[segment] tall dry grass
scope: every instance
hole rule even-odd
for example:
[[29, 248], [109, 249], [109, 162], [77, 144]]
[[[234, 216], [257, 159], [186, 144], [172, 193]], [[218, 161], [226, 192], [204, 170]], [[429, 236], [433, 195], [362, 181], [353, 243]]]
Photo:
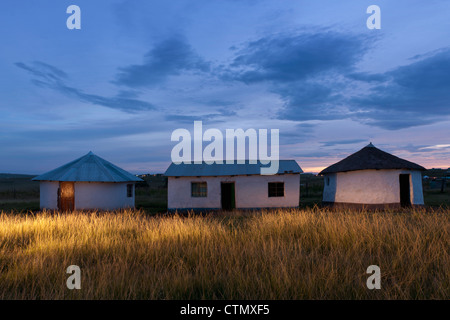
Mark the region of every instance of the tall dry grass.
[[[150, 217], [141, 212], [126, 211], [122, 212], [53, 214], [48, 212], [30, 214], [0, 213], [0, 299], [450, 299], [449, 209], [428, 212], [419, 208], [406, 212], [360, 212], [348, 210], [333, 211], [315, 208], [303, 210], [280, 210], [272, 212], [235, 213], [214, 213], [205, 217], [197, 216], [182, 217], [177, 215]], [[381, 290], [367, 290], [365, 269], [372, 264], [380, 266], [382, 275]], [[66, 268], [73, 264], [81, 267], [81, 290], [68, 290]]]

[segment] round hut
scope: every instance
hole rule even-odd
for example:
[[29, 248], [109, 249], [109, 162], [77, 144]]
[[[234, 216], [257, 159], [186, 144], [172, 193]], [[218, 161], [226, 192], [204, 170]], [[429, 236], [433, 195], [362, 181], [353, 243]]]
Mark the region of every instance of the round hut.
[[323, 203], [327, 205], [358, 207], [370, 207], [375, 208], [424, 205], [421, 172], [426, 168], [378, 149], [371, 143], [359, 151], [336, 163], [322, 170], [319, 174], [324, 176], [324, 182]]
[[135, 204], [135, 182], [143, 180], [90, 152], [84, 156], [51, 171], [31, 179], [35, 181], [40, 181], [40, 205], [41, 209], [59, 210], [63, 211], [84, 210], [111, 210], [127, 208], [134, 208]]

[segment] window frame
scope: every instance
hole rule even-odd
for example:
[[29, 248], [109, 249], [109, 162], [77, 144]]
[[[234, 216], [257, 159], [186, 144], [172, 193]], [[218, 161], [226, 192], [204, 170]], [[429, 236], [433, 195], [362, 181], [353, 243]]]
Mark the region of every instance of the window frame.
[[127, 184], [126, 192], [127, 198], [133, 198], [133, 193], [134, 185], [132, 184]]
[[[206, 181], [191, 181], [191, 198], [206, 198], [208, 194], [208, 186]], [[204, 185], [204, 193], [201, 186], [197, 187], [198, 189], [194, 191], [194, 185]]]
[[[285, 197], [285, 183], [283, 182], [277, 182], [273, 181], [275, 182], [268, 182], [268, 197], [271, 198], [276, 198]], [[275, 187], [272, 187], [271, 189], [271, 185], [275, 185]], [[280, 185], [282, 186], [280, 189]], [[281, 193], [280, 191], [281, 189]]]

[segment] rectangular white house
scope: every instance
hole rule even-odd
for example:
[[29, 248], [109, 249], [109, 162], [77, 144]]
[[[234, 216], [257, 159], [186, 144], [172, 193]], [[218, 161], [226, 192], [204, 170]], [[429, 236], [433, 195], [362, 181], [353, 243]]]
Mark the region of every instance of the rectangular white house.
[[278, 173], [273, 175], [261, 175], [261, 167], [265, 166], [258, 161], [256, 164], [250, 164], [247, 160], [245, 164], [231, 164], [204, 164], [171, 164], [165, 174], [168, 178], [168, 210], [200, 210], [204, 209], [219, 210], [247, 209], [266, 208], [298, 207], [300, 199], [300, 173], [303, 172], [295, 160], [280, 160]]

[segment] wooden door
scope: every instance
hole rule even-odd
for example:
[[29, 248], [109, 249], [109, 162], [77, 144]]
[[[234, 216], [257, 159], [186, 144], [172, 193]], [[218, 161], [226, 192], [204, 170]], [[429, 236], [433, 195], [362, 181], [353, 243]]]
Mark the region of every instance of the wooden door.
[[60, 182], [59, 195], [59, 210], [62, 211], [73, 211], [74, 209], [74, 182]]

